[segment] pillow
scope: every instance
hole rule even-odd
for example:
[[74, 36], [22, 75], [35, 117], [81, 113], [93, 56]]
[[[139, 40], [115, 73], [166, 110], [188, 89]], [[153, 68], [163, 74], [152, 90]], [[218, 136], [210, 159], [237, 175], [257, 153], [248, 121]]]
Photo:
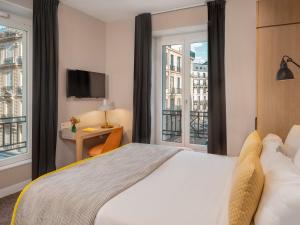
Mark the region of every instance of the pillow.
[[245, 141], [241, 150], [238, 162], [240, 163], [247, 157], [249, 153], [254, 152], [256, 152], [258, 156], [260, 156], [262, 148], [262, 144], [261, 139], [257, 131], [255, 131], [248, 135], [248, 136]]
[[284, 155], [292, 159], [293, 159], [296, 154], [297, 150], [296, 148], [291, 146], [287, 144], [283, 144], [279, 146], [278, 145], [277, 151], [281, 152]]
[[273, 158], [271, 159], [273, 167], [265, 175], [265, 183], [263, 192], [261, 200], [257, 211], [255, 217], [255, 225], [299, 225], [300, 217], [300, 173], [292, 162], [292, 160], [286, 157], [281, 153], [277, 152]]
[[294, 125], [290, 130], [284, 144], [287, 146], [287, 150], [291, 150], [287, 152], [292, 159], [295, 156], [296, 152], [296, 150], [300, 148], [300, 125]]
[[294, 161], [295, 166], [300, 170], [300, 148], [299, 148], [295, 156], [293, 161]]
[[278, 136], [274, 134], [268, 134], [263, 140], [263, 147], [260, 159], [261, 161], [262, 166], [265, 173], [268, 171], [268, 167], [272, 166], [272, 164], [270, 164], [271, 160], [270, 159], [276, 155], [277, 150], [279, 146], [283, 144], [282, 139]]
[[263, 188], [264, 180], [264, 176], [262, 168], [260, 162], [258, 154], [254, 152], [248, 155], [236, 168], [233, 182], [231, 190], [229, 205], [229, 225], [249, 225], [257, 208], [261, 195]]

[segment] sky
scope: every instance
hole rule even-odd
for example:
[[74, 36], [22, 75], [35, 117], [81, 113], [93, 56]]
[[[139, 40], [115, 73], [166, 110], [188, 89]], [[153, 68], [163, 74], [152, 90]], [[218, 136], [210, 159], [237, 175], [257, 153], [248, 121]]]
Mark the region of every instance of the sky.
[[191, 50], [196, 53], [195, 61], [193, 62], [198, 63], [203, 63], [208, 61], [208, 55], [207, 57], [208, 47], [208, 43], [206, 42], [202, 42], [200, 43], [193, 43], [191, 46]]

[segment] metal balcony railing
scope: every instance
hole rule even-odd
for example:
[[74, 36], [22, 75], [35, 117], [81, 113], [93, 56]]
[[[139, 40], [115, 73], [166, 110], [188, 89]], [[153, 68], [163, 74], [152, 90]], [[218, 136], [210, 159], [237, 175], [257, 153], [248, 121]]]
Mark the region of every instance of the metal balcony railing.
[[[182, 110], [162, 110], [162, 135], [163, 141], [174, 142], [181, 142], [182, 138]], [[208, 139], [208, 112], [190, 111], [190, 128], [189, 126], [190, 134], [190, 143], [193, 144], [203, 145], [207, 145]]]
[[1, 94], [0, 92], [0, 97], [22, 97], [23, 93], [23, 90], [21, 86], [14, 87], [12, 86], [5, 86], [1, 88], [0, 87]]
[[21, 33], [14, 31], [6, 29], [7, 30], [0, 30], [0, 42], [5, 42], [20, 39], [18, 38], [22, 38], [22, 33]]
[[170, 88], [170, 94], [181, 94], [182, 93], [182, 89], [180, 88]]
[[175, 69], [177, 68], [173, 65], [170, 65], [170, 70], [173, 71], [177, 71]]
[[26, 123], [26, 116], [22, 116], [18, 117], [12, 117], [0, 118], [0, 153], [3, 152], [25, 148], [27, 144], [25, 135], [26, 135], [25, 131]]

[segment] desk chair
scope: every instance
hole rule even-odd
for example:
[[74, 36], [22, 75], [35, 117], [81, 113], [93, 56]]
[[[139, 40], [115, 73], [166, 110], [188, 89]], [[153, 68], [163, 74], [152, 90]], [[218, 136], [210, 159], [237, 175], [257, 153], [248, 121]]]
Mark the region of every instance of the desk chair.
[[88, 151], [88, 155], [92, 157], [93, 156], [94, 156], [108, 152], [113, 150], [119, 147], [121, 143], [123, 132], [123, 128], [117, 128], [110, 133], [106, 140], [104, 144], [101, 144], [96, 146], [92, 148]]

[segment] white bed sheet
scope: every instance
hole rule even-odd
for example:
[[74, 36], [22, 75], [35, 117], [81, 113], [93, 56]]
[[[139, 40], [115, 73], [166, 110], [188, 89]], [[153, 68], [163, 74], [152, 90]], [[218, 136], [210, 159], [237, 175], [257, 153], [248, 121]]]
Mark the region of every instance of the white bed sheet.
[[230, 190], [232, 174], [236, 163], [236, 158], [224, 157], [189, 151], [182, 151], [170, 159], [154, 172], [144, 179], [112, 199], [103, 206], [99, 211], [95, 221], [95, 225], [228, 225], [227, 208]]

